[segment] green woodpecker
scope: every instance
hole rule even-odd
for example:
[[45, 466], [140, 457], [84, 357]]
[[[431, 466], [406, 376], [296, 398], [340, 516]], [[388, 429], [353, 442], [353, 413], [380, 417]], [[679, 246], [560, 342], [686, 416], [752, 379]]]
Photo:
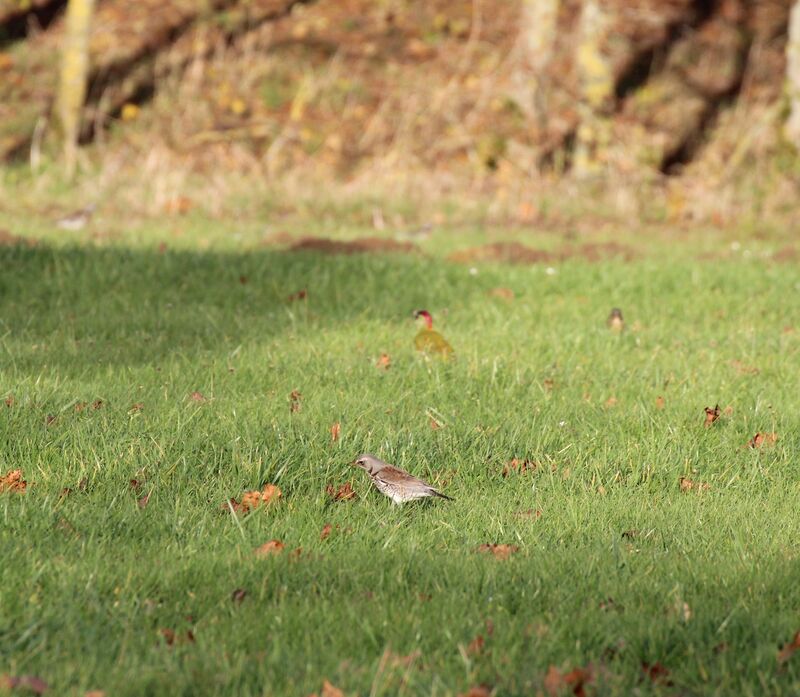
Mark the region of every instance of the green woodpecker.
[[415, 337], [414, 342], [415, 348], [419, 351], [429, 354], [438, 355], [444, 359], [448, 359], [453, 353], [453, 348], [441, 334], [433, 329], [433, 322], [432, 317], [428, 311], [424, 310], [417, 310], [414, 314], [415, 319], [422, 321], [423, 325]]

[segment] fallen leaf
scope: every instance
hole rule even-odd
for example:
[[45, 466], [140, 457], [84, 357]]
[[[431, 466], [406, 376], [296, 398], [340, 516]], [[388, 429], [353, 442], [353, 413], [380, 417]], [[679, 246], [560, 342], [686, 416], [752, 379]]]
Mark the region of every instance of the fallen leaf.
[[236, 603], [240, 603], [243, 602], [247, 595], [247, 591], [241, 588], [237, 588], [232, 592], [231, 596], [231, 600]]
[[478, 634], [469, 644], [466, 650], [467, 654], [475, 656], [480, 654], [483, 652], [485, 641], [482, 635]]
[[335, 422], [330, 428], [331, 438], [334, 443], [338, 441], [340, 434], [341, 427], [339, 422]]
[[530, 471], [531, 472], [536, 470], [538, 466], [537, 462], [527, 459], [514, 458], [504, 465], [501, 475], [505, 478], [509, 476], [509, 474], [514, 473], [523, 474]]
[[328, 538], [333, 530], [333, 526], [329, 523], [324, 525], [320, 534], [320, 540], [324, 540]]
[[792, 657], [794, 653], [800, 650], [800, 630], [794, 634], [793, 639], [782, 646], [778, 654], [778, 662], [783, 663], [787, 662]]
[[507, 300], [513, 300], [515, 296], [514, 292], [510, 288], [502, 287], [497, 287], [489, 291], [489, 296]]
[[76, 402], [74, 406], [74, 410], [77, 414], [78, 413], [82, 412], [87, 406], [87, 402]]
[[402, 655], [396, 654], [390, 651], [386, 652], [387, 661], [394, 667], [407, 668], [411, 666], [422, 654], [420, 650], [416, 649], [407, 655]]
[[335, 501], [350, 500], [356, 498], [356, 494], [352, 487], [352, 483], [348, 481], [337, 488], [331, 484], [326, 485], [326, 493]]
[[11, 492], [24, 493], [27, 487], [27, 483], [23, 478], [21, 468], [7, 472], [4, 476], [0, 477], [0, 492]]
[[763, 446], [767, 446], [774, 445], [778, 439], [778, 434], [774, 432], [766, 433], [759, 432], [755, 434], [753, 438], [748, 441], [747, 446], [751, 448], [759, 448]]
[[239, 282], [241, 285], [245, 285], [248, 283], [248, 279], [247, 276], [243, 275], [240, 275], [239, 278]]
[[10, 408], [14, 405], [15, 401], [14, 395], [10, 395], [5, 398], [5, 405]]
[[541, 510], [528, 509], [524, 511], [519, 511], [514, 514], [519, 517], [539, 519], [542, 515]]
[[584, 668], [578, 667], [566, 673], [562, 673], [556, 666], [550, 665], [544, 680], [544, 686], [547, 693], [553, 697], [562, 694], [565, 689], [569, 689], [575, 697], [585, 697], [586, 693], [584, 686], [590, 684], [593, 679], [593, 669], [590, 663]]
[[167, 201], [165, 205], [165, 212], [172, 215], [184, 215], [192, 208], [193, 202], [188, 197], [182, 196], [176, 196]]
[[100, 399], [96, 399], [92, 404], [92, 409], [97, 410], [103, 407], [104, 402]]
[[84, 693], [84, 697], [107, 697], [107, 693], [103, 690], [89, 690]]
[[167, 628], [160, 628], [159, 633], [164, 640], [167, 646], [172, 646], [177, 644], [194, 643], [195, 639], [194, 635], [191, 629], [186, 631], [184, 634], [176, 633], [173, 629]]
[[168, 246], [166, 242], [162, 241], [157, 245], [157, 250], [159, 254], [164, 254], [168, 251]]
[[491, 689], [488, 686], [482, 685], [471, 687], [467, 692], [459, 694], [459, 697], [491, 697], [492, 693]]
[[189, 395], [191, 400], [197, 403], [203, 403], [207, 401], [206, 397], [202, 393], [198, 391], [194, 391]]
[[284, 549], [285, 545], [280, 541], [275, 539], [266, 542], [254, 550], [255, 555], [259, 557], [266, 557], [271, 555], [280, 553]]
[[49, 414], [45, 417], [45, 425], [50, 426], [48, 425], [52, 425], [55, 422], [57, 417], [55, 415]]
[[386, 370], [388, 370], [391, 365], [391, 359], [389, 355], [383, 352], [376, 363], [377, 367]]
[[302, 395], [299, 391], [295, 389], [290, 394], [290, 412], [295, 413], [300, 411], [302, 407]]
[[221, 506], [222, 510], [229, 510], [229, 505], [237, 513], [246, 514], [257, 507], [275, 502], [282, 497], [282, 490], [274, 484], [266, 483], [261, 491], [255, 490], [245, 492], [242, 496], [241, 503], [234, 498], [232, 498]]
[[723, 641], [717, 644], [713, 647], [712, 651], [716, 654], [727, 652], [730, 647], [728, 643]]
[[321, 695], [321, 697], [345, 697], [344, 692], [331, 684], [328, 680], [324, 680]]
[[695, 482], [690, 479], [686, 477], [680, 477], [679, 484], [680, 490], [683, 492], [691, 491], [692, 490], [701, 491], [710, 490], [710, 484], [703, 482]]
[[721, 413], [720, 408], [718, 403], [714, 408], [705, 407], [705, 424], [704, 422], [705, 427], [710, 427], [713, 423], [719, 419]]
[[302, 289], [298, 291], [287, 296], [287, 301], [290, 302], [307, 299], [307, 289]]
[[143, 410], [144, 406], [144, 404], [140, 402], [136, 403], [135, 403], [129, 408], [129, 413], [137, 413]]
[[754, 375], [760, 372], [758, 368], [753, 366], [748, 365], [738, 360], [734, 359], [728, 362], [739, 374], [745, 374]]
[[672, 682], [669, 678], [670, 671], [668, 669], [658, 662], [651, 664], [642, 661], [641, 667], [644, 674], [653, 684], [662, 684], [666, 686], [671, 686]]
[[734, 410], [732, 406], [731, 405], [724, 407], [723, 414], [727, 416], [728, 416], [732, 415]]
[[429, 424], [431, 429], [434, 430], [438, 430], [441, 428], [441, 424], [432, 416], [429, 415]]
[[616, 406], [618, 402], [617, 398], [613, 396], [611, 396], [605, 401], [604, 405], [606, 408], [610, 408]]
[[656, 409], [660, 410], [664, 409], [665, 405], [665, 400], [663, 396], [658, 396], [655, 401], [655, 403]]
[[546, 392], [552, 392], [555, 386], [555, 380], [552, 378], [545, 378], [542, 383], [543, 387]]
[[49, 684], [37, 676], [31, 675], [14, 676], [6, 675], [0, 675], [0, 689], [7, 690], [24, 690], [39, 695], [44, 694], [49, 688]]
[[477, 551], [484, 553], [491, 553], [496, 559], [507, 559], [512, 553], [516, 553], [519, 549], [518, 545], [490, 543], [485, 543], [478, 546]]
[[133, 491], [138, 493], [141, 489], [144, 483], [144, 482], [134, 478], [129, 480], [129, 486]]
[[137, 504], [140, 509], [143, 509], [148, 505], [151, 493], [149, 491], [148, 493], [139, 499], [138, 498]]

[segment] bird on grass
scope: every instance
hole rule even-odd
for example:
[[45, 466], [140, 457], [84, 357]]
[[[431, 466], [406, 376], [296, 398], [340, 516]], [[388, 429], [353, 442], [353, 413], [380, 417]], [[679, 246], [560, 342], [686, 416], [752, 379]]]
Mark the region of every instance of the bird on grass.
[[81, 229], [89, 223], [96, 208], [96, 204], [92, 203], [80, 209], [60, 218], [56, 221], [56, 225], [63, 230], [76, 231]]
[[373, 455], [366, 453], [359, 456], [352, 464], [365, 470], [370, 477], [374, 485], [380, 492], [388, 497], [396, 504], [428, 497], [438, 497], [452, 501], [452, 498], [441, 493], [423, 480], [412, 475], [402, 469], [387, 463]]
[[607, 325], [612, 331], [619, 332], [623, 331], [625, 325], [622, 313], [619, 308], [613, 308], [610, 313], [607, 320]]
[[422, 321], [423, 325], [415, 337], [414, 342], [415, 347], [418, 351], [430, 354], [438, 355], [447, 360], [453, 353], [453, 348], [439, 332], [433, 329], [433, 320], [431, 314], [426, 310], [417, 310], [414, 314], [414, 318]]

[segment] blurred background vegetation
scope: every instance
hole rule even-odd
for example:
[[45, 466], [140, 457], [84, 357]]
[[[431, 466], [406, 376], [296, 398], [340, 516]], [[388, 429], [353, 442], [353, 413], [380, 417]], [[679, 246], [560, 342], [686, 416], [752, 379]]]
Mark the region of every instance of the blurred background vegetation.
[[[722, 225], [794, 216], [800, 178], [800, 9], [787, 0], [96, 0], [0, 0], [0, 195], [7, 210], [26, 198], [20, 192], [62, 191], [65, 206], [112, 202], [128, 214], [179, 215], [195, 209], [215, 217], [256, 211], [266, 195], [289, 202], [323, 196], [337, 201], [391, 198], [413, 202], [406, 217], [431, 215], [424, 202], [451, 198], [505, 222], [538, 223], [572, 209], [602, 217]], [[369, 209], [369, 224], [386, 226], [382, 212]]]

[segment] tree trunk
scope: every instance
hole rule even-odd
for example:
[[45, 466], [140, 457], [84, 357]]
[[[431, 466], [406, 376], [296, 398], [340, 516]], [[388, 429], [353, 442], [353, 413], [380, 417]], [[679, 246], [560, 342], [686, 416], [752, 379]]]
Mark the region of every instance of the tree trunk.
[[796, 0], [791, 10], [788, 31], [788, 38], [786, 52], [787, 65], [786, 70], [786, 87], [790, 111], [785, 127], [785, 135], [796, 148], [800, 149], [800, 0]]
[[83, 108], [86, 96], [89, 70], [89, 38], [92, 14], [95, 0], [69, 0], [66, 18], [58, 97], [58, 111], [62, 128], [66, 174], [71, 178], [76, 166], [78, 141], [80, 133]]

